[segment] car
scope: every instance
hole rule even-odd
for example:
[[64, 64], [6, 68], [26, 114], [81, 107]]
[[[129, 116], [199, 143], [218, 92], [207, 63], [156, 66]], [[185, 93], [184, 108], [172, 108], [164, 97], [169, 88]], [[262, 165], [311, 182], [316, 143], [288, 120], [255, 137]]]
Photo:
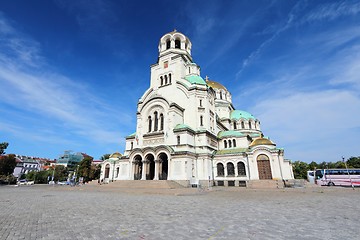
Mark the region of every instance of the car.
[[29, 181], [28, 180], [27, 185], [34, 185], [34, 181]]
[[54, 185], [56, 183], [53, 181], [49, 181], [50, 186], [51, 185]]
[[34, 185], [34, 181], [29, 181], [25, 179], [22, 179], [18, 181], [17, 184], [18, 185]]
[[27, 180], [26, 179], [22, 179], [18, 181], [17, 184], [18, 185], [27, 185]]

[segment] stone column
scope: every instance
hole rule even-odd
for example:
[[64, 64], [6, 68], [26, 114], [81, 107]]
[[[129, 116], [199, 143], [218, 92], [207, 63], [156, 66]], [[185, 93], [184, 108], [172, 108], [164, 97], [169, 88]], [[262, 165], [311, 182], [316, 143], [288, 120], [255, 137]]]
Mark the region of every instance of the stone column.
[[132, 162], [132, 170], [130, 178], [132, 180], [134, 180], [134, 176], [136, 169], [136, 167], [135, 162]]
[[146, 176], [147, 166], [147, 160], [142, 160], [142, 175], [141, 180], [146, 180]]
[[160, 160], [154, 160], [155, 162], [155, 168], [154, 179], [152, 180], [159, 180], [159, 164]]

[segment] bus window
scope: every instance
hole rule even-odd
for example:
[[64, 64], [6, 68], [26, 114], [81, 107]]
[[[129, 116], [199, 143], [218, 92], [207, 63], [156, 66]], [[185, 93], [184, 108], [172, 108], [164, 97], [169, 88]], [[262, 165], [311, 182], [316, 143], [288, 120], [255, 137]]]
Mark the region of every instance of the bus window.
[[315, 177], [316, 175], [316, 179], [321, 179], [323, 176], [323, 170], [316, 170]]

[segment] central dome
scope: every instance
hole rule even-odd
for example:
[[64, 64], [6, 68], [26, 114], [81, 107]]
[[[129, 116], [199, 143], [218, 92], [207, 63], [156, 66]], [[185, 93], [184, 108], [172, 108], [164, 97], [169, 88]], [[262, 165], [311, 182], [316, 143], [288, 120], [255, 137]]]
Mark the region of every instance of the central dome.
[[208, 86], [214, 89], [222, 89], [226, 91], [228, 90], [221, 84], [215, 81], [210, 80], [206, 79], [206, 82]]

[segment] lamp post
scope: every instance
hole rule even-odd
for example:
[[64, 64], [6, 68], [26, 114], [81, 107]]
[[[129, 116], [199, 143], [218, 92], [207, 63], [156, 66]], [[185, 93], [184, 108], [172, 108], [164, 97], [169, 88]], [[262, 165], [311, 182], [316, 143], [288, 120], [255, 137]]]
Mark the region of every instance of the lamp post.
[[345, 164], [346, 169], [348, 174], [351, 185], [353, 190], [355, 190], [354, 187], [351, 177], [351, 176], [348, 169], [347, 164], [343, 155], [342, 159]]

